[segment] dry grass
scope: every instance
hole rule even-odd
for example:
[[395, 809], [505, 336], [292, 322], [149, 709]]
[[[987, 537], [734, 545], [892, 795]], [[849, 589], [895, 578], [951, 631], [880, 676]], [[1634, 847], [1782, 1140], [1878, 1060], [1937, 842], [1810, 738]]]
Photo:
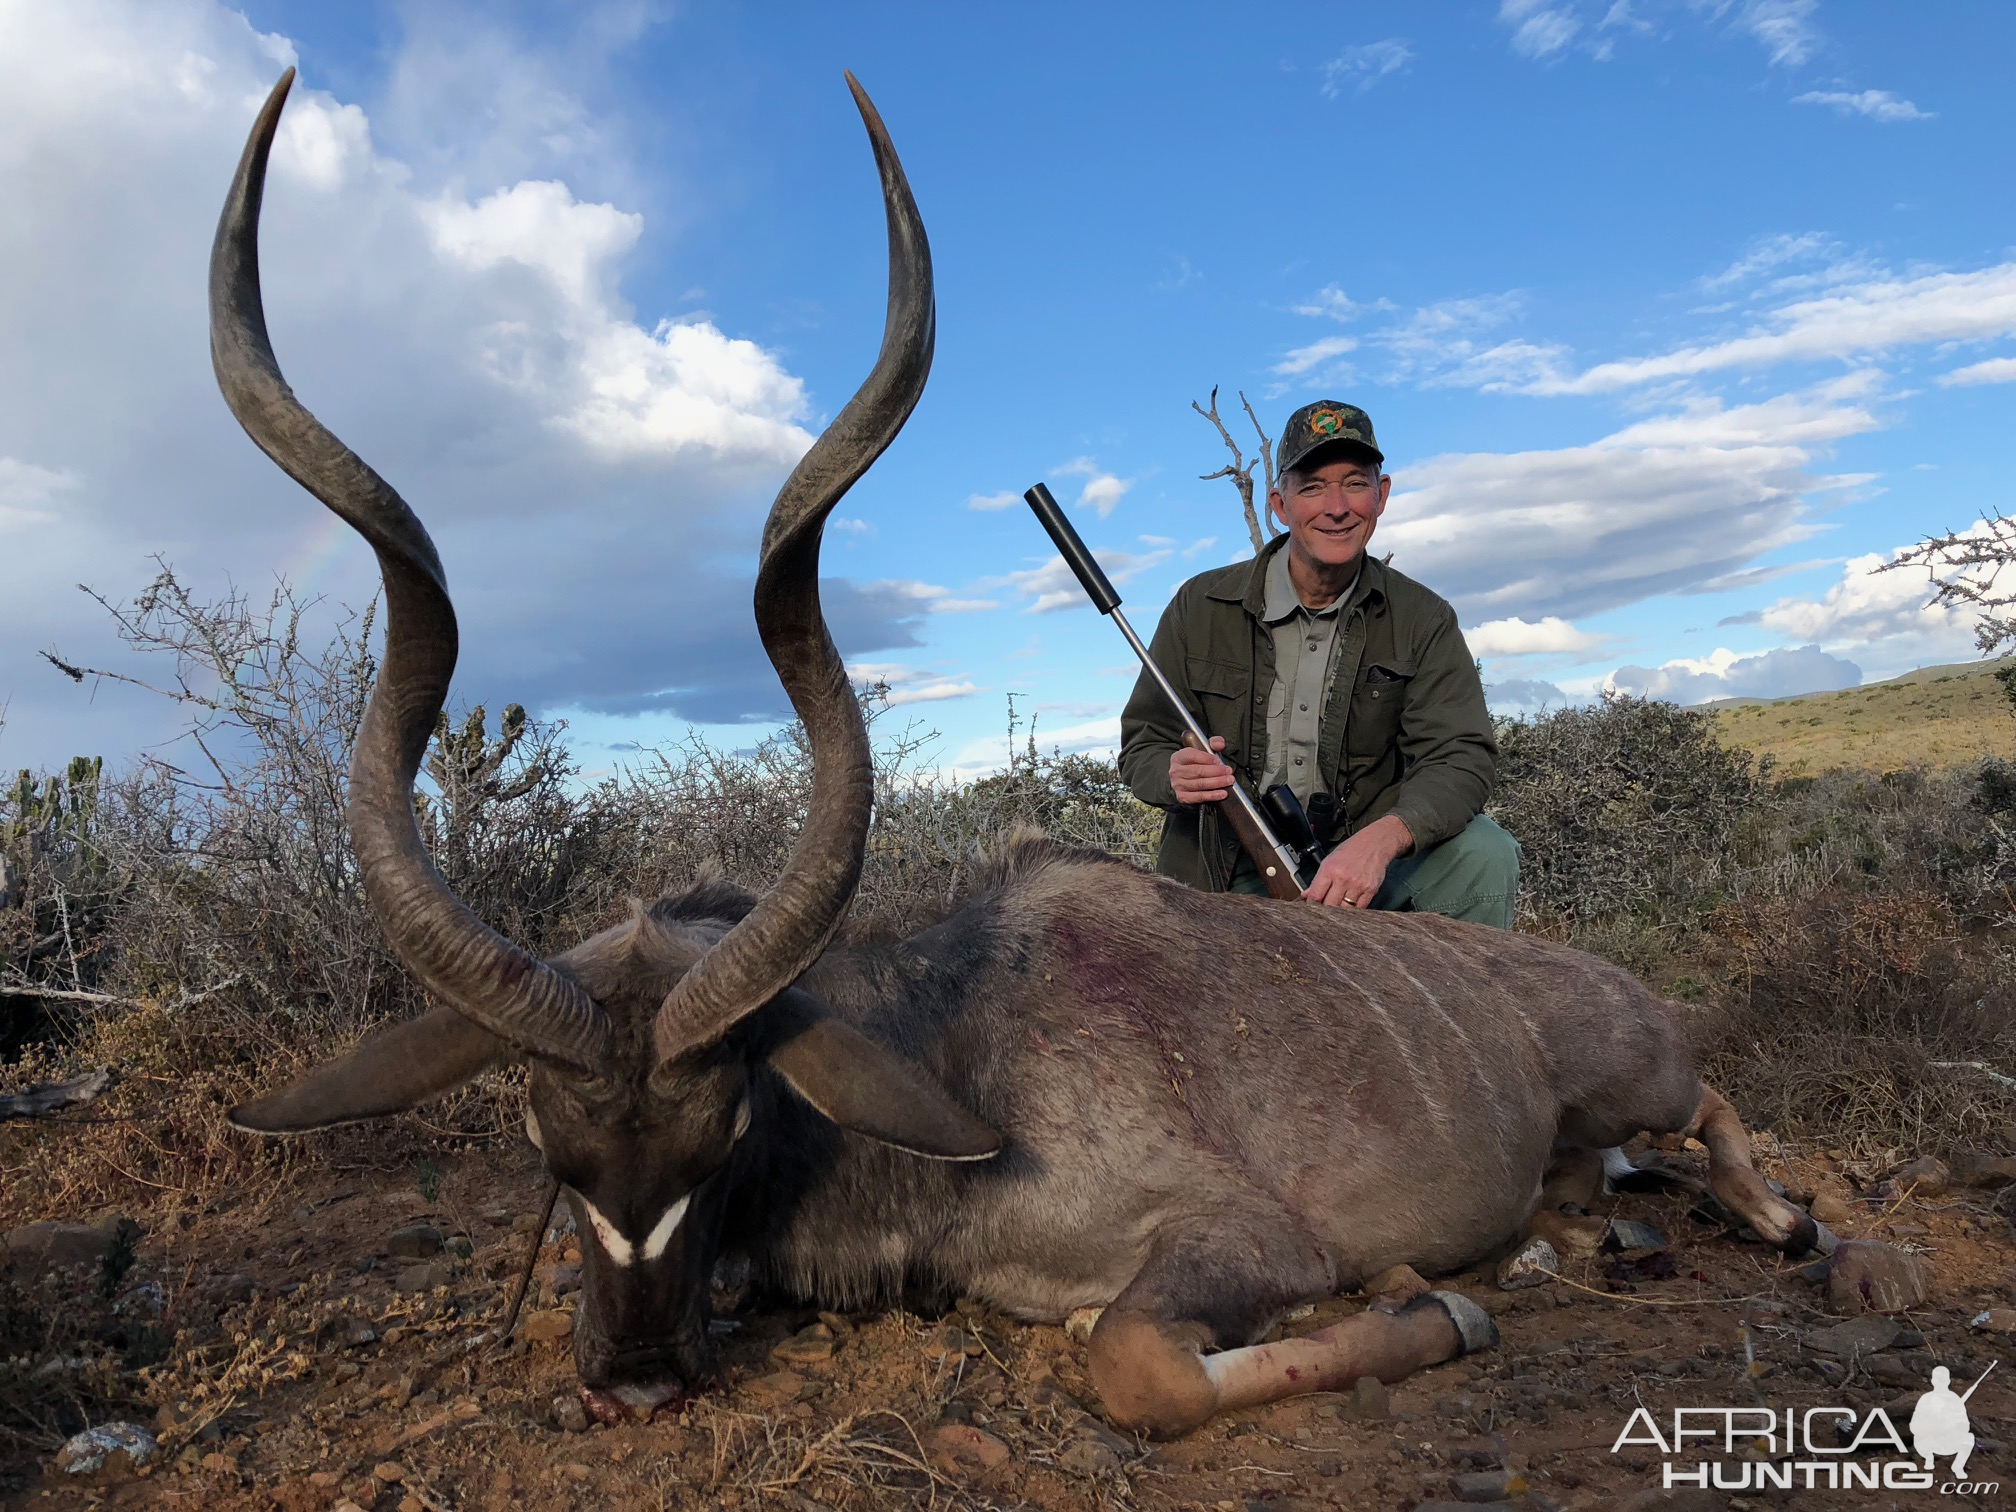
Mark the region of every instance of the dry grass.
[[1726, 745], [1771, 759], [1783, 774], [1805, 774], [1845, 768], [1877, 772], [1910, 767], [1942, 768], [1966, 765], [1985, 756], [2007, 754], [2016, 744], [2016, 718], [1995, 674], [2002, 662], [1995, 660], [1927, 668], [1894, 679], [1850, 689], [1777, 700], [1717, 704], [1713, 710], [1718, 738]]

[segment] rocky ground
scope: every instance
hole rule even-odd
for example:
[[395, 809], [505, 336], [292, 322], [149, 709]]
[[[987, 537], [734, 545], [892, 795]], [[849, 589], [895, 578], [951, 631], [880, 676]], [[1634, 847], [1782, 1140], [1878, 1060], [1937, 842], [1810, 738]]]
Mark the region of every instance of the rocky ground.
[[[938, 1319], [897, 1312], [847, 1317], [757, 1301], [720, 1326], [724, 1383], [674, 1417], [604, 1426], [582, 1412], [567, 1345], [579, 1253], [571, 1232], [537, 1231], [540, 1181], [529, 1149], [503, 1142], [402, 1182], [329, 1170], [192, 1204], [176, 1197], [84, 1227], [15, 1229], [0, 1298], [14, 1355], [0, 1363], [0, 1403], [56, 1423], [63, 1403], [95, 1424], [126, 1422], [145, 1464], [116, 1448], [95, 1471], [58, 1429], [0, 1436], [0, 1502], [7, 1506], [370, 1512], [540, 1508], [1035, 1508], [1370, 1509], [1492, 1505], [1543, 1509], [1933, 1506], [1929, 1491], [1661, 1492], [1657, 1449], [1611, 1446], [1641, 1404], [1664, 1426], [1676, 1406], [1885, 1407], [1901, 1428], [1936, 1362], [1963, 1385], [2001, 1361], [1968, 1404], [1978, 1442], [1969, 1478], [2010, 1488], [1945, 1495], [1937, 1505], [1996, 1505], [2016, 1491], [2016, 1235], [2016, 1159], [1994, 1151], [1890, 1171], [1826, 1151], [1778, 1152], [1767, 1167], [1849, 1238], [1877, 1239], [1921, 1258], [1893, 1276], [1895, 1313], [1877, 1313], [1826, 1267], [1796, 1266], [1699, 1212], [1684, 1192], [1620, 1197], [1599, 1212], [1651, 1226], [1634, 1249], [1568, 1255], [1559, 1278], [1504, 1291], [1490, 1268], [1450, 1280], [1498, 1316], [1502, 1347], [1398, 1383], [1234, 1413], [1175, 1443], [1143, 1443], [1104, 1426], [1071, 1331], [1021, 1325], [970, 1306]], [[539, 1274], [515, 1339], [495, 1339], [501, 1301], [536, 1236]], [[1312, 1330], [1369, 1304], [1346, 1296], [1284, 1326]]]

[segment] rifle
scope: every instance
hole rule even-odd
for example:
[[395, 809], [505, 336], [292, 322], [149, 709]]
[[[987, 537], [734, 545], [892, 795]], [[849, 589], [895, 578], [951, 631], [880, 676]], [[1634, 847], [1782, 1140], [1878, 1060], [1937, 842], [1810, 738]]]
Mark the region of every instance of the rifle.
[[[1115, 622], [1184, 725], [1183, 744], [1209, 754], [1209, 738], [1120, 610], [1122, 600], [1044, 483], [1039, 483], [1025, 492], [1025, 499], [1096, 608]], [[1304, 868], [1313, 879], [1313, 863], [1283, 842], [1254, 799], [1235, 778], [1229, 801], [1222, 808], [1240, 844], [1252, 861], [1270, 897], [1294, 901], [1302, 896]], [[1270, 803], [1283, 796], [1298, 816], [1302, 810], [1291, 791], [1278, 787], [1269, 794]], [[1314, 851], [1314, 833], [1308, 835], [1308, 849]], [[1301, 828], [1309, 828], [1305, 815]]]

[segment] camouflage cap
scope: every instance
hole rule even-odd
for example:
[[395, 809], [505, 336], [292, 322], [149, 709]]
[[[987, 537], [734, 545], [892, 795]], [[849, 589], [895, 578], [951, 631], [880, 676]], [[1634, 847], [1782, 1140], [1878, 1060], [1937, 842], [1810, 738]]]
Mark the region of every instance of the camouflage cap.
[[1294, 468], [1319, 449], [1335, 444], [1345, 444], [1362, 453], [1367, 451], [1375, 462], [1383, 462], [1383, 454], [1378, 447], [1370, 418], [1362, 409], [1335, 401], [1323, 400], [1301, 407], [1288, 418], [1277, 449], [1277, 472], [1284, 474]]

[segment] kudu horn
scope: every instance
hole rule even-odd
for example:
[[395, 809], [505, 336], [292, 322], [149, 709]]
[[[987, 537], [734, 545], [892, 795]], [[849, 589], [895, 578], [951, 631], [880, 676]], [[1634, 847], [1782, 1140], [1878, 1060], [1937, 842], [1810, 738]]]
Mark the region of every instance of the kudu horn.
[[457, 624], [437, 554], [425, 528], [397, 493], [296, 400], [273, 355], [263, 311], [258, 264], [258, 222], [269, 153], [295, 72], [290, 67], [267, 98], [243, 151], [213, 242], [209, 286], [213, 367], [228, 406], [248, 434], [280, 467], [367, 540], [378, 557], [387, 604], [384, 659], [360, 727], [349, 775], [348, 823], [367, 898], [396, 953], [428, 991], [517, 1050], [591, 1075], [604, 1071], [613, 1039], [603, 1011], [581, 987], [485, 925], [456, 897], [431, 861], [418, 830], [412, 799], [413, 782], [443, 704], [457, 658]]
[[821, 613], [817, 577], [822, 528], [831, 510], [896, 436], [920, 398], [930, 367], [936, 330], [933, 282], [926, 233], [900, 163], [873, 103], [850, 72], [846, 77], [872, 143], [884, 193], [890, 260], [888, 307], [883, 344], [872, 372], [787, 478], [768, 515], [755, 593], [755, 613], [763, 644], [807, 733], [815, 773], [806, 822], [782, 877], [669, 993], [655, 1023], [655, 1041], [661, 1063], [714, 1040], [797, 979], [820, 955], [838, 930], [859, 879], [873, 798], [872, 756], [859, 704]]

